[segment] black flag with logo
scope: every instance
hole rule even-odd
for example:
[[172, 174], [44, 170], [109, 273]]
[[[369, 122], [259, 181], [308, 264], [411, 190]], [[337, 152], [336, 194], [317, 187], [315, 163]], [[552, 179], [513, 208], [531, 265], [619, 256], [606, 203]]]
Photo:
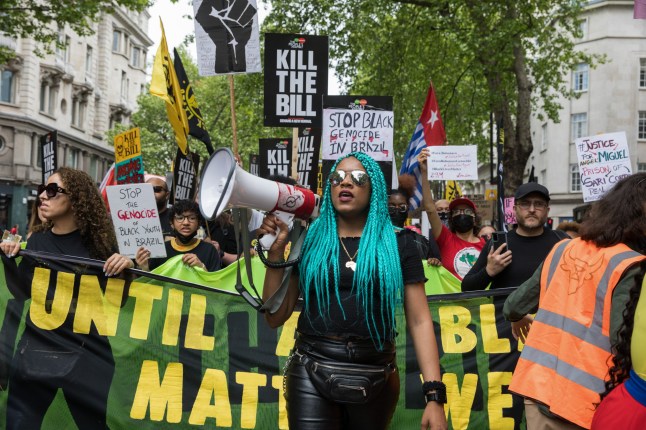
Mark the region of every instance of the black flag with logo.
[[189, 125], [189, 135], [190, 135], [200, 140], [204, 143], [209, 154], [212, 154], [214, 151], [208, 131], [206, 130], [204, 121], [196, 99], [195, 94], [186, 74], [184, 67], [179, 54], [174, 48], [174, 68], [179, 82], [182, 98], [182, 105], [187, 117]]

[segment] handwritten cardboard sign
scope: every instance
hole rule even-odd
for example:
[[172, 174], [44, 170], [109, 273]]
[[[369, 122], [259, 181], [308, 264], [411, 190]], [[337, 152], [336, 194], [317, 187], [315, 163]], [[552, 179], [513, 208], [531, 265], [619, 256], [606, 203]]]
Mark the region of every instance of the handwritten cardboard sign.
[[151, 257], [166, 257], [166, 253], [163, 236], [152, 185], [147, 183], [129, 184], [107, 186], [107, 195], [120, 253], [129, 257], [134, 257], [138, 248], [143, 246], [151, 252]]
[[143, 159], [141, 153], [140, 130], [138, 127], [126, 131], [115, 136], [114, 140], [115, 154], [115, 159], [116, 179], [118, 184], [140, 183], [144, 182], [144, 174]]
[[621, 179], [632, 174], [628, 146], [625, 131], [604, 134], [576, 139], [575, 144], [577, 153], [584, 203], [598, 200]]
[[[378, 109], [370, 100], [388, 105], [389, 100], [381, 101], [386, 97], [364, 97], [358, 96], [350, 101], [347, 96], [328, 96], [324, 101], [322, 143], [322, 160], [335, 160], [348, 153], [358, 151], [366, 153], [376, 161], [393, 161], [393, 146], [394, 114], [392, 109]], [[332, 105], [336, 97], [339, 101], [338, 105], [345, 101], [345, 107], [339, 108]]]
[[514, 204], [516, 200], [512, 197], [505, 197], [504, 202], [504, 213], [505, 225], [510, 225], [518, 223], [515, 216]]
[[456, 146], [448, 145], [446, 146], [429, 146], [428, 171], [428, 176], [429, 180], [478, 180], [477, 167], [477, 145]]

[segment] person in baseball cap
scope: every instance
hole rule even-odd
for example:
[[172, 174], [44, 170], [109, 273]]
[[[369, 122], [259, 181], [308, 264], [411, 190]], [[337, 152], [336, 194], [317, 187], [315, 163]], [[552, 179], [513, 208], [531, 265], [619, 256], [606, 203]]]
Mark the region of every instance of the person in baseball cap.
[[544, 186], [534, 182], [531, 182], [520, 185], [515, 192], [515, 201], [522, 199], [531, 194], [535, 193], [542, 196], [548, 202], [550, 201], [550, 197], [548, 189]]

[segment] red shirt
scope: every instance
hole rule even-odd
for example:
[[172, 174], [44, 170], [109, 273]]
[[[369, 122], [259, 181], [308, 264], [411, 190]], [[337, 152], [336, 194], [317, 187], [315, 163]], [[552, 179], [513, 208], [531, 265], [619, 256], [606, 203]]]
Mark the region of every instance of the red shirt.
[[475, 263], [486, 242], [481, 237], [479, 242], [473, 243], [460, 239], [456, 234], [450, 231], [447, 227], [443, 225], [442, 230], [436, 241], [440, 250], [442, 265], [460, 280], [468, 273], [470, 269]]

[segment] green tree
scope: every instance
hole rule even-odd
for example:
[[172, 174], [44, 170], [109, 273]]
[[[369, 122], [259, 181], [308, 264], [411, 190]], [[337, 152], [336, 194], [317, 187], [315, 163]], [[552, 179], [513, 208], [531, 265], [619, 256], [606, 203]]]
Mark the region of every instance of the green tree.
[[436, 89], [449, 144], [479, 144], [481, 157], [487, 152], [487, 131], [490, 113], [504, 122], [506, 143], [503, 161], [508, 194], [522, 182], [524, 169], [532, 149], [530, 119], [534, 112], [542, 111], [553, 121], [558, 122], [559, 96], [573, 97], [562, 78], [578, 63], [587, 63], [592, 67], [603, 59], [575, 49], [574, 41], [579, 35], [579, 16], [585, 2], [581, 0], [530, 0], [523, 2], [512, 0], [420, 0], [350, 1], [321, 0], [314, 2], [302, 2], [298, 0], [271, 0], [272, 11], [265, 22], [266, 27], [278, 31], [330, 35], [331, 58], [349, 94], [394, 95], [396, 120], [395, 146], [398, 156], [402, 155], [414, 129], [431, 79]]
[[[67, 26], [81, 36], [92, 34], [94, 30], [94, 24], [99, 21], [103, 13], [111, 13], [115, 7], [123, 7], [136, 11], [141, 11], [150, 5], [151, 1], [147, 0], [84, 0], [45, 2], [38, 0], [2, 0], [0, 7], [0, 26], [1, 32], [10, 37], [29, 38], [34, 39], [44, 51], [49, 52], [57, 41], [58, 29]], [[0, 47], [0, 65], [12, 57], [14, 53], [6, 47]]]
[[[141, 127], [142, 153], [145, 169], [148, 173], [162, 174], [169, 170], [177, 150], [173, 132], [167, 117], [164, 102], [156, 96], [146, 93], [139, 96], [137, 111], [131, 116], [131, 125], [118, 125], [107, 133], [109, 143], [113, 142], [114, 136], [128, 128]], [[206, 128], [209, 132], [214, 148], [233, 148], [233, 130], [231, 118], [231, 103], [229, 80], [227, 76], [217, 76], [207, 77], [199, 76], [197, 66], [183, 47], [178, 47], [178, 51], [197, 100]], [[258, 139], [265, 137], [291, 137], [291, 129], [285, 130], [263, 127], [263, 78], [260, 73], [234, 76], [234, 84], [238, 146], [238, 151], [245, 165], [251, 153], [258, 153]], [[198, 152], [203, 164], [208, 157], [205, 145], [200, 141], [189, 136], [189, 146], [191, 151]]]

